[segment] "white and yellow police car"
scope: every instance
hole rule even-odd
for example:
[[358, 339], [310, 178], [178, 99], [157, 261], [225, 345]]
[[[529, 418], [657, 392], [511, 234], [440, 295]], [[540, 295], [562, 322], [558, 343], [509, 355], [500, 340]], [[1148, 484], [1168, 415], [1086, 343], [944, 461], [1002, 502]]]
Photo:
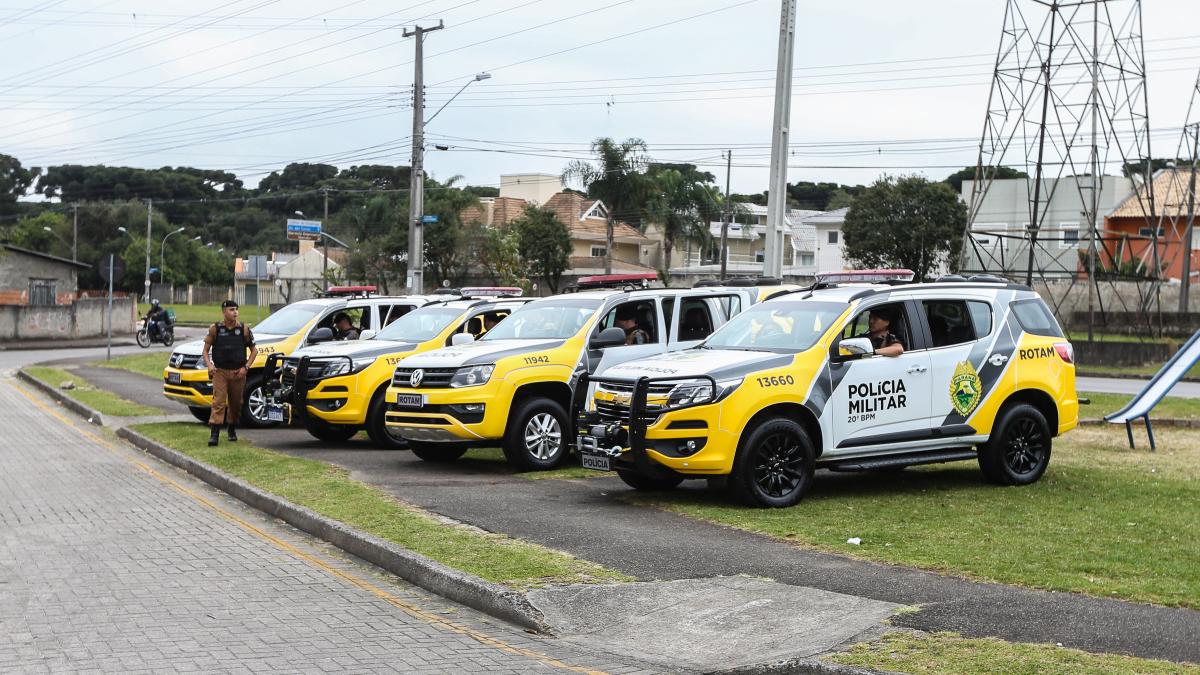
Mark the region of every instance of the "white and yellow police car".
[[[584, 467], [616, 471], [626, 483], [637, 489], [668, 489], [685, 479], [727, 476], [730, 489], [747, 504], [769, 507], [791, 506], [809, 490], [816, 469], [863, 471], [960, 460], [977, 460], [987, 480], [1014, 486], [1038, 481], [1049, 463], [1053, 438], [1077, 426], [1078, 406], [1072, 348], [1045, 304], [1032, 289], [993, 277], [951, 280], [907, 285], [824, 284], [756, 304], [727, 322], [696, 348], [617, 364], [592, 378], [596, 392], [580, 417], [578, 445]], [[891, 322], [872, 324], [872, 314]]]

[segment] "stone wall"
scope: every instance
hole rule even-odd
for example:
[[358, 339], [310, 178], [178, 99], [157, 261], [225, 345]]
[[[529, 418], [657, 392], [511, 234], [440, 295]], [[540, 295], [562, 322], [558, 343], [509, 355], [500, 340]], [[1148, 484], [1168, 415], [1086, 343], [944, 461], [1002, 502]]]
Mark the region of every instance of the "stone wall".
[[[104, 337], [107, 333], [105, 318], [108, 300], [103, 298], [85, 298], [68, 305], [34, 306], [0, 305], [0, 341], [72, 339]], [[132, 298], [113, 298], [113, 336], [127, 336], [135, 332], [136, 309]]]

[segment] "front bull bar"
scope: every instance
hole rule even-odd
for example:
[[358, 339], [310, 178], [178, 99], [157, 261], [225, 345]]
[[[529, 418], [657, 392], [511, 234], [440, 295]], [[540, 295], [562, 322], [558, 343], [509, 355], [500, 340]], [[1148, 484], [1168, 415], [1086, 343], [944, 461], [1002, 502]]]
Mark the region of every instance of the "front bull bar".
[[297, 363], [295, 380], [291, 388], [285, 387], [282, 381], [282, 372], [276, 377], [276, 368], [283, 355], [279, 354], [271, 354], [265, 363], [264, 376], [264, 385], [270, 397], [277, 403], [285, 402], [291, 404], [296, 415], [305, 415], [307, 405], [307, 395], [316, 383], [328, 378], [323, 376], [310, 379], [308, 375], [309, 367], [313, 362], [321, 362], [345, 360], [349, 363], [347, 372], [335, 376], [352, 373], [354, 365], [352, 357], [344, 355], [318, 356], [302, 356]]
[[[640, 377], [634, 381], [629, 403], [628, 418], [609, 421], [602, 420], [598, 411], [588, 411], [586, 403], [582, 406], [577, 422], [578, 433], [577, 448], [615, 458], [622, 454], [622, 447], [628, 447], [635, 456], [643, 456], [646, 448], [646, 432], [649, 425], [661, 414], [714, 403], [717, 395], [716, 379], [707, 375], [683, 375], [685, 376]], [[678, 406], [657, 408], [652, 416], [647, 416], [647, 399], [650, 386], [657, 383], [680, 381], [707, 381], [711, 391], [706, 399]], [[588, 383], [629, 385], [629, 381], [615, 378], [595, 377], [582, 380], [581, 385], [586, 388]], [[612, 448], [604, 448], [604, 442], [613, 442]], [[627, 436], [622, 440], [621, 433], [627, 431]]]

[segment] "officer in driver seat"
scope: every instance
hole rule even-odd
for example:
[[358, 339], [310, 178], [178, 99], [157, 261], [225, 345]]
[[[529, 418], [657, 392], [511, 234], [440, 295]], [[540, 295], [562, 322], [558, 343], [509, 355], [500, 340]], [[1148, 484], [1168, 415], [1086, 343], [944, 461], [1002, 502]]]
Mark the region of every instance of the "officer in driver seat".
[[623, 329], [626, 333], [625, 345], [642, 345], [650, 342], [649, 333], [640, 326], [637, 317], [637, 310], [633, 304], [625, 304], [616, 309], [615, 326]]
[[884, 306], [873, 308], [869, 311], [868, 324], [868, 331], [854, 337], [868, 338], [872, 343], [875, 353], [882, 356], [897, 357], [904, 353], [905, 346], [902, 340], [890, 331], [895, 318], [895, 313], [892, 308]]

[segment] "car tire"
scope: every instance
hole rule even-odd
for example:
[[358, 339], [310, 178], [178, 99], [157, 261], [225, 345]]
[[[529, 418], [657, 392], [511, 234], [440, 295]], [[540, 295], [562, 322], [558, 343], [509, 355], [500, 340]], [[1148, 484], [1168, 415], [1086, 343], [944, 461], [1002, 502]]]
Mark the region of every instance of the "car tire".
[[[271, 422], [266, 420], [266, 393], [263, 384], [264, 378], [260, 372], [251, 374], [247, 378], [243, 398], [242, 412], [240, 418], [240, 425], [247, 428], [268, 428], [278, 426], [279, 422]], [[253, 410], [259, 410], [259, 415], [254, 414]]]
[[211, 417], [211, 408], [189, 406], [188, 409], [191, 414], [199, 421], [203, 423], [208, 424]]
[[383, 449], [402, 449], [409, 446], [408, 442], [400, 436], [393, 435], [386, 424], [387, 405], [385, 401], [386, 387], [382, 387], [374, 396], [368, 410], [366, 430], [373, 444], [377, 447]]
[[465, 444], [451, 443], [435, 443], [408, 441], [409, 448], [415, 456], [424, 461], [438, 463], [452, 463], [461, 457], [468, 449]]
[[624, 470], [618, 470], [617, 473], [620, 479], [633, 489], [641, 491], [667, 491], [672, 490], [680, 485], [684, 479], [680, 477], [665, 477], [661, 478], [648, 476], [636, 471]]
[[1052, 444], [1052, 435], [1044, 415], [1035, 407], [1023, 403], [1006, 407], [1001, 411], [988, 442], [979, 451], [978, 460], [981, 471], [989, 482], [1001, 485], [1027, 485], [1039, 480], [1047, 468], [1050, 460]]
[[569, 421], [566, 413], [560, 404], [547, 398], [538, 397], [524, 400], [512, 411], [502, 445], [504, 453], [509, 463], [520, 471], [534, 471], [554, 469], [564, 462], [568, 455]]
[[306, 418], [305, 423], [305, 427], [308, 433], [319, 440], [334, 443], [339, 443], [347, 441], [355, 435], [359, 430], [359, 426], [349, 425], [335, 425], [311, 418]]
[[742, 439], [729, 481], [729, 488], [739, 500], [750, 506], [762, 508], [779, 508], [792, 506], [803, 498], [813, 484], [815, 469], [815, 450], [807, 432], [798, 422], [785, 418], [773, 418], [761, 422]]

